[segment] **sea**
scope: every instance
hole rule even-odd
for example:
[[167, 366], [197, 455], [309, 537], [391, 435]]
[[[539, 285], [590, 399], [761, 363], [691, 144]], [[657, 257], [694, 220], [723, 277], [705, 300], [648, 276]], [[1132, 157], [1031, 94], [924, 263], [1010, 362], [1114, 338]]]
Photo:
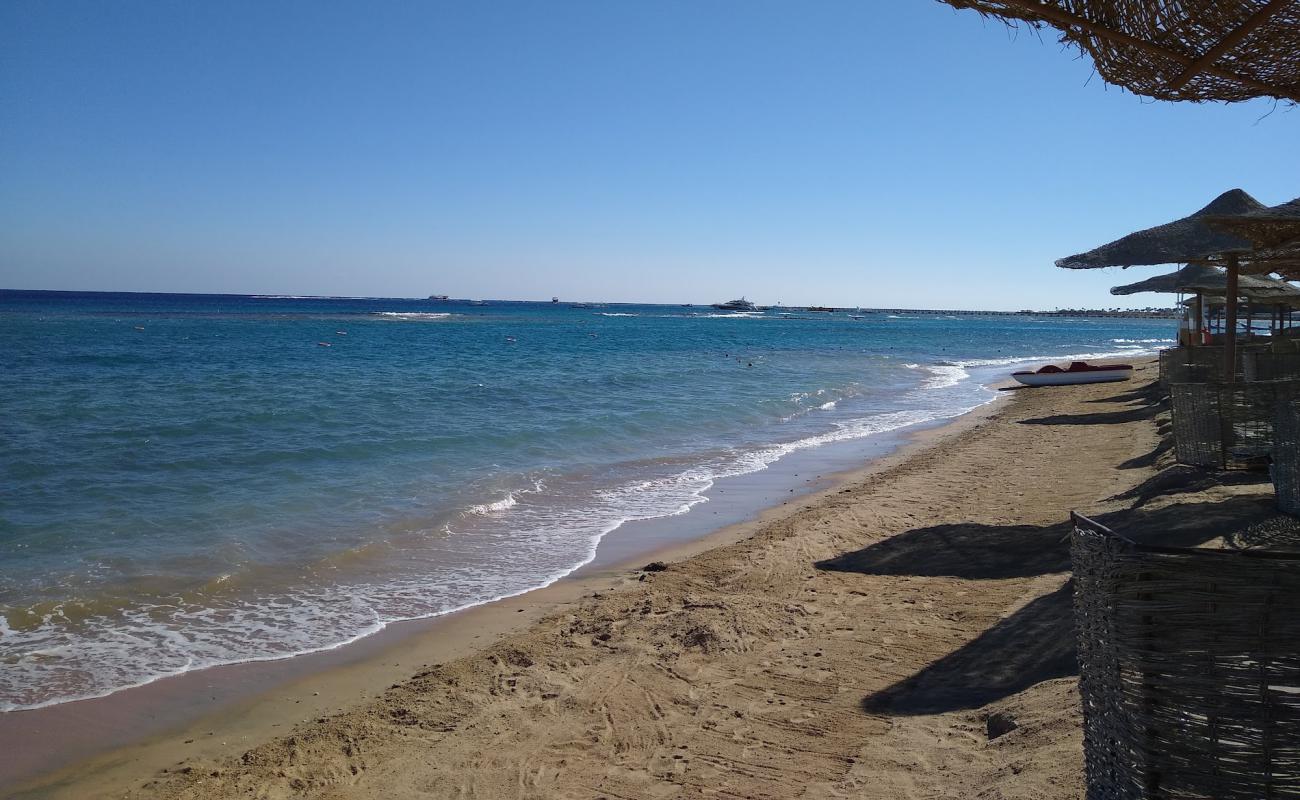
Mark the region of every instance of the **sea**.
[[439, 615], [545, 586], [591, 562], [602, 539], [632, 521], [680, 516], [706, 505], [715, 482], [764, 471], [799, 452], [901, 433], [957, 416], [994, 398], [988, 384], [1034, 362], [1149, 354], [1175, 337], [1174, 320], [860, 311], [727, 313], [696, 306], [213, 295], [0, 291], [0, 711], [14, 711], [96, 696], [208, 666], [285, 657], [337, 647], [400, 621]]

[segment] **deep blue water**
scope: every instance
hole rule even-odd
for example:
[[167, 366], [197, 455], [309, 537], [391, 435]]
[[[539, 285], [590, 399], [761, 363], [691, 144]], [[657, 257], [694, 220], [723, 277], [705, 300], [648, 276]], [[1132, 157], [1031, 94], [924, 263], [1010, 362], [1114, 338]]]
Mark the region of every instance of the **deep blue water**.
[[337, 645], [395, 620], [435, 614], [546, 584], [590, 560], [599, 538], [625, 521], [683, 513], [717, 478], [764, 468], [791, 451], [951, 417], [990, 399], [979, 377], [1021, 360], [1148, 351], [1174, 336], [1174, 321], [862, 314], [719, 314], [707, 308], [623, 305], [575, 309], [566, 304], [0, 291], [0, 682], [0, 710], [94, 695], [205, 665], [288, 655]]

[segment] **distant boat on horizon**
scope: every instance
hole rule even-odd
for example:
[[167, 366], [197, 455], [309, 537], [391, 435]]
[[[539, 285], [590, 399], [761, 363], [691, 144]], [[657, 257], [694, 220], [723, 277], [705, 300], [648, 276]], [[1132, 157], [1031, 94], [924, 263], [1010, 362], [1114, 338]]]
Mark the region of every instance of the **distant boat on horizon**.
[[444, 294], [441, 295], [436, 294], [428, 296], [428, 300], [441, 301], [445, 301], [449, 299], [449, 296]]
[[558, 297], [559, 296], [553, 296], [550, 302], [553, 304], [558, 304], [560, 301]]
[[756, 305], [742, 296], [740, 299], [733, 300], [722, 303], [718, 303], [712, 304], [712, 308], [719, 310], [730, 311], [742, 311], [747, 312], [756, 310]]

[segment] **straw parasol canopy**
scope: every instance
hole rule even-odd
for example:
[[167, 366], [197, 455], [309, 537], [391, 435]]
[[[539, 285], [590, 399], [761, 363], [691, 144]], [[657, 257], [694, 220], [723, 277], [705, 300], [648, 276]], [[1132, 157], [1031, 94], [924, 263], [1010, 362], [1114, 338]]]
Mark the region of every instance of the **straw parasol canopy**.
[[1259, 275], [1271, 273], [1276, 273], [1286, 280], [1291, 281], [1300, 280], [1300, 250], [1289, 253], [1274, 253], [1262, 258], [1257, 258], [1252, 254], [1249, 261], [1243, 261], [1241, 271], [1243, 275]]
[[1264, 210], [1265, 206], [1241, 189], [1232, 189], [1220, 195], [1205, 207], [1186, 217], [1166, 224], [1135, 232], [1093, 250], [1056, 260], [1056, 267], [1075, 269], [1191, 262], [1206, 259], [1226, 251], [1248, 250], [1251, 245], [1249, 240], [1210, 227], [1205, 221], [1211, 217], [1217, 219]]
[[1300, 4], [1294, 0], [1182, 0], [1175, 2], [1144, 0], [941, 0], [956, 8], [973, 10], [1011, 24], [1024, 23], [1036, 28], [1048, 25], [1061, 31], [1060, 41], [1090, 56], [1103, 80], [1144, 96], [1165, 100], [1237, 102], [1259, 97], [1270, 97], [1294, 103], [1300, 102]]
[[[1227, 295], [1228, 276], [1225, 270], [1207, 265], [1193, 264], [1172, 273], [1152, 277], [1145, 280], [1126, 285], [1114, 287], [1110, 291], [1112, 295], [1128, 295], [1145, 292], [1178, 293], [1199, 292], [1218, 295]], [[1292, 297], [1300, 298], [1300, 288], [1281, 280], [1265, 276], [1240, 276], [1238, 280], [1237, 296], [1257, 301], [1283, 302], [1275, 298]]]
[[1244, 212], [1230, 212], [1209, 215], [1206, 222], [1212, 229], [1249, 240], [1254, 247], [1266, 249], [1261, 256], [1252, 255], [1252, 260], [1269, 258], [1269, 249], [1295, 257], [1300, 255], [1300, 198], [1275, 206]]
[[[1251, 302], [1256, 306], [1285, 306], [1291, 309], [1300, 309], [1300, 294], [1295, 295], [1281, 295], [1270, 297], [1266, 299], [1256, 299]], [[1222, 293], [1203, 292], [1200, 296], [1200, 300], [1205, 307], [1218, 308], [1226, 305], [1226, 296]], [[1198, 301], [1198, 297], [1189, 297], [1182, 300], [1179, 304], [1185, 307], [1194, 307]]]

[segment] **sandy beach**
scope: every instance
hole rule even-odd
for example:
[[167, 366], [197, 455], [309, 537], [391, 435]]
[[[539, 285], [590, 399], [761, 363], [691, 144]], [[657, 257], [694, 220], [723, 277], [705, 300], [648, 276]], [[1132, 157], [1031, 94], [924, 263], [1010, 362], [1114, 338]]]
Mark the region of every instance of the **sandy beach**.
[[1073, 798], [1082, 792], [1082, 759], [1066, 538], [1069, 512], [1115, 513], [1170, 533], [1216, 512], [1239, 527], [1269, 512], [1266, 482], [1223, 486], [1171, 464], [1161, 432], [1168, 413], [1149, 386], [1156, 369], [1148, 362], [1129, 383], [1007, 392], [1003, 398], [836, 482], [833, 487], [660, 555], [650, 570], [616, 564], [531, 594], [458, 615], [322, 671], [135, 746], [77, 763], [22, 789], [14, 796], [167, 798], [288, 797], [674, 798], [678, 797]]

